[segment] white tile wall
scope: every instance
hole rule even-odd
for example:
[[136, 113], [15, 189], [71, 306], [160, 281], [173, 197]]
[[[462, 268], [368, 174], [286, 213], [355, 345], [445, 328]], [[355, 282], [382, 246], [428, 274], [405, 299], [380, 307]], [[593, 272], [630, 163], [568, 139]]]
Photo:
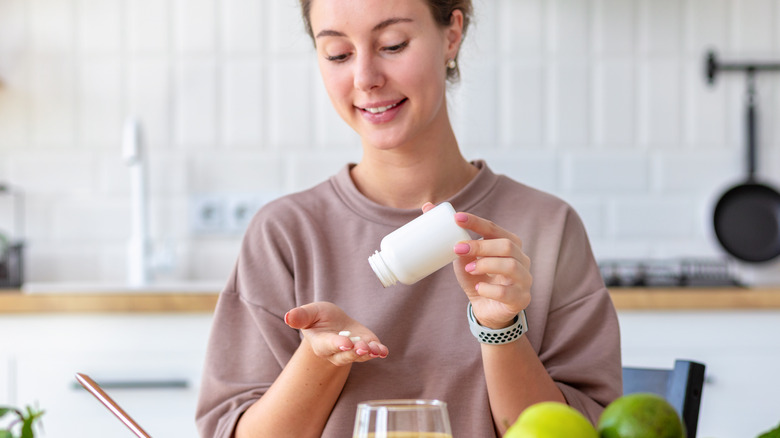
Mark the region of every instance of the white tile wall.
[[[119, 154], [120, 127], [128, 114], [140, 117], [149, 151], [151, 230], [155, 245], [175, 253], [177, 265], [166, 275], [188, 279], [224, 280], [231, 268], [239, 240], [237, 236], [195, 236], [188, 228], [188, 198], [197, 193], [284, 193], [309, 187], [361, 157], [359, 138], [336, 116], [322, 87], [310, 39], [304, 34], [296, 0], [0, 0], [0, 178], [26, 191], [27, 280], [122, 280], [128, 231], [129, 176]], [[722, 191], [745, 176], [742, 113], [744, 79], [736, 75], [721, 75], [714, 87], [704, 83], [704, 51], [715, 46], [723, 58], [780, 59], [780, 0], [475, 0], [476, 16], [461, 55], [462, 82], [451, 89], [449, 109], [466, 156], [487, 159], [496, 170], [571, 201], [583, 217], [598, 258], [721, 254], [710, 228], [712, 206]], [[760, 130], [759, 172], [769, 183], [780, 184], [780, 74], [759, 78]], [[780, 277], [777, 262], [748, 271], [757, 280]]]

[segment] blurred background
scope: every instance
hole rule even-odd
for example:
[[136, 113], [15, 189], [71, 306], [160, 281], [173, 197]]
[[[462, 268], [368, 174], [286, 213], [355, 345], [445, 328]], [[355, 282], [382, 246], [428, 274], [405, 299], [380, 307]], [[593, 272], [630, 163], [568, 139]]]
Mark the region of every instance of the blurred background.
[[[161, 264], [156, 275], [174, 279], [223, 281], [232, 266], [242, 231], [241, 215], [274, 197], [311, 186], [337, 171], [346, 162], [361, 159], [357, 138], [335, 114], [320, 83], [311, 41], [302, 30], [297, 1], [209, 0], [0, 0], [0, 180], [23, 194], [23, 229], [13, 231], [7, 204], [0, 212], [0, 231], [23, 234], [25, 245], [25, 278], [29, 281], [122, 281], [126, 274], [126, 243], [131, 231], [131, 173], [121, 154], [122, 128], [128, 117], [136, 117], [141, 128], [147, 166], [149, 237]], [[712, 232], [712, 207], [724, 190], [745, 179], [744, 74], [722, 74], [711, 86], [705, 81], [704, 58], [710, 48], [723, 60], [760, 60], [780, 57], [780, 7], [776, 0], [476, 0], [476, 18], [461, 54], [462, 81], [451, 89], [450, 105], [459, 139], [468, 158], [485, 158], [495, 170], [564, 198], [582, 214], [598, 259], [631, 258], [718, 257], [725, 254]], [[765, 180], [779, 184], [780, 75], [758, 75], [759, 133], [758, 172]], [[747, 282], [780, 282], [780, 266], [775, 262], [746, 267]]]
[[[103, 436], [128, 432], [84, 392], [73, 391], [73, 372], [81, 371], [111, 385], [110, 390], [154, 436], [194, 436], [194, 405], [215, 296], [232, 269], [246, 222], [267, 200], [310, 187], [362, 157], [358, 138], [336, 115], [321, 84], [312, 44], [303, 30], [297, 0], [0, 0], [0, 264], [12, 292], [73, 292], [58, 299], [50, 294], [0, 294], [0, 333], [15, 335], [0, 337], [0, 404], [37, 402], [47, 410], [48, 436]], [[680, 356], [708, 363], [699, 436], [745, 438], [777, 424], [776, 406], [770, 406], [780, 384], [774, 365], [780, 358], [777, 290], [780, 285], [780, 260], [751, 264], [734, 259], [720, 246], [713, 230], [713, 207], [725, 190], [746, 180], [746, 78], [742, 72], [724, 72], [709, 84], [704, 63], [710, 49], [724, 62], [778, 62], [780, 58], [780, 0], [475, 0], [476, 17], [460, 54], [461, 82], [451, 87], [449, 105], [458, 138], [467, 159], [485, 158], [494, 170], [563, 198], [574, 206], [585, 222], [596, 257], [610, 274], [628, 267], [629, 277], [650, 264], [667, 274], [691, 260], [728, 271], [727, 282], [770, 288], [768, 293], [727, 292], [713, 304], [688, 292], [636, 294], [640, 301], [625, 301], [630, 293], [612, 290], [619, 310], [625, 363], [668, 366]], [[780, 72], [757, 74], [757, 174], [764, 183], [780, 188]], [[181, 292], [204, 292], [207, 299], [141, 295], [111, 299], [77, 294], [166, 284]]]

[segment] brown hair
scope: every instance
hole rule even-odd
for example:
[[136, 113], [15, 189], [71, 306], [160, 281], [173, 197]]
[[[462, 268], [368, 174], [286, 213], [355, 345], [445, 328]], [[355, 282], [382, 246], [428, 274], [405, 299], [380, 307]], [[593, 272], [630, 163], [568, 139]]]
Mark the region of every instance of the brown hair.
[[[430, 9], [435, 22], [443, 27], [449, 26], [452, 13], [456, 10], [461, 10], [463, 17], [463, 24], [462, 39], [464, 39], [473, 13], [473, 9], [471, 0], [427, 0]], [[310, 16], [311, 5], [313, 0], [300, 0], [302, 16], [306, 32], [314, 39], [313, 31], [311, 25]], [[456, 64], [455, 68], [447, 68], [447, 79], [455, 83], [459, 78], [459, 68]], [[456, 54], [456, 62], [458, 56]]]

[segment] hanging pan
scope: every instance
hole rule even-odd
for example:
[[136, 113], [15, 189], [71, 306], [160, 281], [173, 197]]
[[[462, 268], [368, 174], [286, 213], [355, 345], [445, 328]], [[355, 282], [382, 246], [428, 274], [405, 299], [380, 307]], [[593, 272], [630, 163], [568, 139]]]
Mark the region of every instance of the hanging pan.
[[[718, 240], [725, 250], [738, 259], [749, 262], [765, 262], [780, 256], [780, 193], [771, 186], [760, 183], [756, 178], [756, 116], [755, 69], [746, 68], [748, 83], [746, 113], [746, 132], [748, 175], [745, 181], [728, 189], [717, 202], [714, 212], [714, 229]], [[714, 56], [711, 55], [710, 62], [714, 64]]]

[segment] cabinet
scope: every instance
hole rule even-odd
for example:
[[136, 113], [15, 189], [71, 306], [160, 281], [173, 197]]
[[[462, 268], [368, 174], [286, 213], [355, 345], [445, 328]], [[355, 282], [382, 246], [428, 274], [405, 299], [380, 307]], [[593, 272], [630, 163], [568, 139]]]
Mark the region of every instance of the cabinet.
[[100, 383], [107, 383], [105, 390], [152, 436], [195, 437], [194, 412], [211, 319], [207, 314], [33, 314], [29, 315], [0, 315], [0, 350], [6, 356], [0, 356], [0, 404], [36, 405], [46, 411], [43, 420], [45, 437], [64, 438], [76, 436], [85, 437], [126, 436], [132, 434], [99, 401], [79, 386], [74, 377], [76, 372], [84, 372]]
[[737, 438], [752, 438], [776, 426], [780, 421], [780, 412], [777, 408], [777, 394], [780, 389], [780, 374], [777, 368], [780, 358], [780, 310], [732, 311], [619, 311], [624, 365], [670, 367], [675, 358], [697, 360], [707, 365], [698, 432], [698, 437]]

